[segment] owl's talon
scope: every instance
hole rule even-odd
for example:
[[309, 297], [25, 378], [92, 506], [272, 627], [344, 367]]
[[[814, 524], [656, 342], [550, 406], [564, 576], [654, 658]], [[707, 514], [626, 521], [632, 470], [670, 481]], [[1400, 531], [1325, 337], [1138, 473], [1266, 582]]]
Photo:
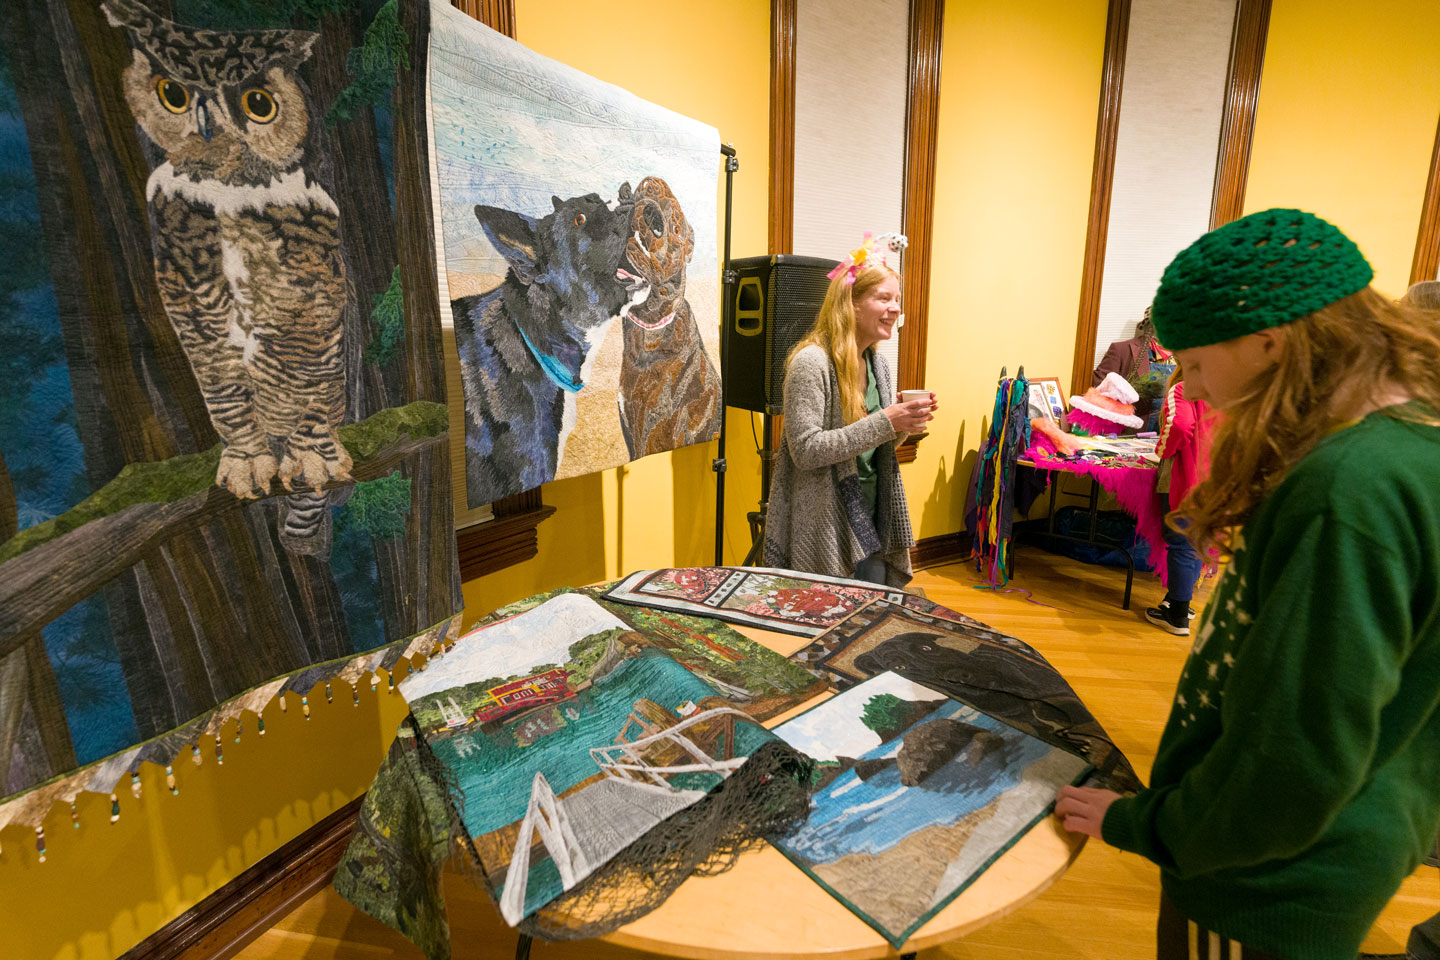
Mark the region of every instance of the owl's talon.
[[215, 482], [241, 500], [257, 499], [268, 494], [270, 482], [276, 472], [276, 462], [274, 457], [268, 453], [252, 454], [226, 447], [222, 454], [217, 469]]
[[313, 448], [296, 448], [292, 446], [286, 453], [279, 466], [280, 476], [285, 480], [294, 479], [316, 491], [323, 489], [327, 483], [354, 482], [350, 472], [353, 462], [347, 451], [336, 441], [337, 455], [327, 456]]

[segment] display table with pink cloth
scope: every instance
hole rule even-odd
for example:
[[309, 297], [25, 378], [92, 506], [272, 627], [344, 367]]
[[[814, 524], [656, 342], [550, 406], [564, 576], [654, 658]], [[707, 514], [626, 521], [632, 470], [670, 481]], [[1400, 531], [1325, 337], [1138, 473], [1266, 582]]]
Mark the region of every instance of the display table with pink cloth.
[[[1163, 582], [1166, 577], [1166, 547], [1163, 536], [1165, 510], [1157, 491], [1158, 463], [1154, 457], [1155, 441], [1141, 438], [1126, 438], [1116, 441], [1095, 440], [1095, 445], [1076, 456], [1067, 457], [1060, 453], [1048, 437], [1037, 433], [1031, 446], [1017, 462], [1021, 466], [1031, 467], [1053, 473], [1068, 473], [1090, 478], [1094, 482], [1089, 496], [1090, 534], [1087, 542], [1105, 542], [1120, 549], [1127, 558], [1127, 576], [1122, 608], [1129, 609], [1134, 567], [1133, 558], [1124, 545], [1112, 543], [1094, 532], [1100, 488], [1114, 495], [1122, 509], [1136, 519], [1136, 534], [1148, 544], [1151, 563]], [[1081, 539], [1057, 534], [1054, 529], [1055, 507], [1059, 483], [1056, 477], [1047, 477], [1050, 494], [1050, 520], [1047, 536], [1060, 539]]]

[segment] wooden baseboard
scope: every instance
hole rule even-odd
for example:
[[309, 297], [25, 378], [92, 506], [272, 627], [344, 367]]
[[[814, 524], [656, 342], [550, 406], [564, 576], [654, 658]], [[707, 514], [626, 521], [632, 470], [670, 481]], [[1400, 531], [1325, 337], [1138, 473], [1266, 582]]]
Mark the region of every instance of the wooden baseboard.
[[971, 537], [962, 532], [957, 532], [921, 539], [910, 549], [912, 567], [917, 571], [961, 560], [971, 553]]
[[345, 805], [246, 870], [123, 955], [121, 960], [222, 960], [233, 956], [289, 912], [332, 881], [338, 864], [350, 838], [363, 796]]

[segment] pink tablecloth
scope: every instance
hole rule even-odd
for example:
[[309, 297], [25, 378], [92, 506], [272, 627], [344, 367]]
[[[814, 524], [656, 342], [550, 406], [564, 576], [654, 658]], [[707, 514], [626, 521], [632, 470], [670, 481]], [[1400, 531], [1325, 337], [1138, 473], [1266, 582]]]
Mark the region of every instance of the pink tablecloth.
[[1156, 490], [1159, 469], [1148, 462], [1117, 458], [1103, 461], [1070, 459], [1059, 455], [1050, 439], [1036, 432], [1034, 444], [1021, 457], [1048, 471], [1062, 471], [1093, 478], [1104, 489], [1115, 496], [1123, 510], [1135, 517], [1137, 533], [1147, 543], [1152, 567], [1163, 583], [1168, 586], [1166, 547], [1163, 537], [1165, 509]]

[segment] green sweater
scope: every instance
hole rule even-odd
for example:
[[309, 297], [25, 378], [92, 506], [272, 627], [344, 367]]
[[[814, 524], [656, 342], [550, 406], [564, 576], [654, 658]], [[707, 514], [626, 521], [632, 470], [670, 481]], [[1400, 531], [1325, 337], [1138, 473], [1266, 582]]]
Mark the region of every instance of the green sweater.
[[1111, 804], [1103, 824], [1104, 841], [1159, 863], [1163, 889], [1181, 913], [1224, 936], [1291, 960], [1352, 960], [1375, 918], [1432, 845], [1440, 815], [1440, 430], [1374, 414], [1318, 443], [1246, 523], [1232, 561], [1205, 610], [1158, 749], [1150, 787]]

